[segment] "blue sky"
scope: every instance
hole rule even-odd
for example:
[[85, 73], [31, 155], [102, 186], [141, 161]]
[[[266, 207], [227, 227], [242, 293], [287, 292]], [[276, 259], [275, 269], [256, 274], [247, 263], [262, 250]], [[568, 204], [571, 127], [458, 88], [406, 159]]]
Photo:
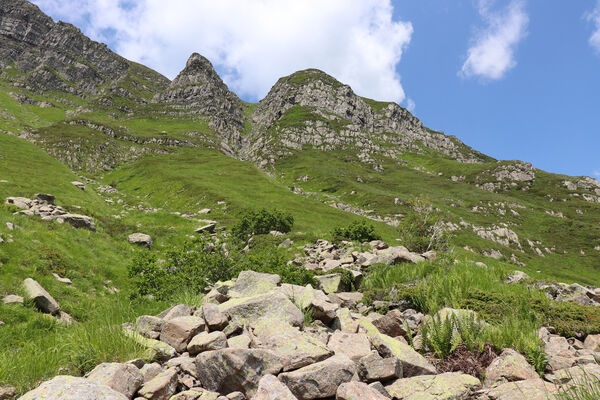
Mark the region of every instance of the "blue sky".
[[164, 2], [153, 0], [33, 0], [41, 9], [56, 19], [73, 23], [94, 39], [105, 42], [114, 50], [126, 57], [143, 63], [172, 78], [181, 70], [188, 56], [195, 51], [208, 57], [229, 86], [245, 100], [254, 101], [261, 99], [279, 77], [303, 68], [317, 67], [350, 84], [359, 95], [395, 101], [411, 109], [428, 127], [455, 135], [474, 148], [499, 159], [521, 159], [550, 172], [600, 177], [600, 158], [596, 154], [600, 144], [600, 0], [343, 0], [183, 0]]

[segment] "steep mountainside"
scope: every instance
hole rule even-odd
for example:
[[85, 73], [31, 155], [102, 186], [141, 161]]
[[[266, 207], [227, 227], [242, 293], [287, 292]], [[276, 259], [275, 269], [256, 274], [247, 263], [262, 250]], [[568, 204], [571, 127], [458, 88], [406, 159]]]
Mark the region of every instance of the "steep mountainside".
[[[473, 400], [505, 399], [489, 388], [474, 398], [471, 394], [491, 360], [505, 348], [518, 350], [530, 385], [547, 387], [540, 378], [564, 381], [565, 365], [584, 365], [600, 376], [593, 359], [600, 359], [600, 280], [600, 184], [596, 179], [547, 173], [524, 161], [498, 161], [467, 146], [455, 137], [428, 129], [418, 118], [397, 104], [359, 97], [350, 87], [319, 70], [309, 69], [279, 79], [265, 98], [255, 104], [244, 102], [226, 86], [207, 58], [194, 53], [173, 82], [147, 67], [128, 61], [64, 22], [55, 22], [26, 0], [0, 0], [0, 343], [0, 399], [8, 398], [2, 386], [11, 384], [18, 395], [61, 373], [82, 376], [102, 362], [145, 364], [145, 379], [162, 367], [180, 390], [196, 385], [184, 345], [177, 343], [179, 357], [154, 363], [146, 347], [174, 344], [162, 330], [171, 316], [202, 324], [215, 307], [286, 312], [278, 317], [293, 316], [299, 329], [284, 327], [281, 336], [268, 336], [269, 327], [216, 323], [210, 328], [220, 345], [253, 347], [244, 351], [262, 353], [261, 345], [283, 352], [300, 342], [287, 356], [296, 357], [310, 343], [324, 352], [286, 361], [286, 376], [332, 355], [329, 338], [341, 339], [335, 350], [361, 348], [377, 365], [380, 351], [393, 374], [380, 378], [398, 393], [423, 376], [410, 377], [417, 359], [431, 372], [467, 367], [452, 351], [468, 355], [469, 382], [458, 397]], [[432, 341], [422, 345], [430, 315], [451, 313], [447, 307], [476, 311], [487, 323], [459, 327], [475, 331], [456, 349], [444, 327], [436, 350]], [[34, 278], [61, 307], [44, 315], [23, 282]], [[284, 228], [262, 230], [250, 226], [252, 217], [267, 225], [280, 217]], [[345, 343], [346, 335], [361, 336], [359, 346]], [[126, 336], [122, 323], [146, 336]], [[425, 385], [415, 396], [433, 397]], [[139, 396], [156, 397], [133, 384]], [[327, 390], [314, 396], [332, 398], [336, 393]], [[243, 273], [244, 268], [280, 276]], [[114, 364], [111, 368], [133, 369], [132, 364]], [[218, 394], [204, 392], [201, 398], [217, 398]], [[404, 358], [400, 369], [392, 353]], [[391, 338], [404, 336], [410, 346]], [[201, 309], [204, 299], [215, 304]]]

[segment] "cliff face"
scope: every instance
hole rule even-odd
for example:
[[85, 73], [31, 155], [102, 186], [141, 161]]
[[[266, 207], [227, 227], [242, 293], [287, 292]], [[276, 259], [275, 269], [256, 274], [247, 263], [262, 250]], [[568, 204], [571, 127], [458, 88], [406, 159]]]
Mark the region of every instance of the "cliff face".
[[[11, 82], [15, 85], [35, 92], [52, 91], [60, 91], [83, 97], [101, 94], [102, 90], [101, 86], [115, 82], [127, 76], [133, 64], [110, 50], [106, 45], [93, 41], [85, 36], [81, 31], [72, 25], [61, 22], [56, 23], [49, 17], [42, 13], [38, 7], [24, 0], [3, 0], [0, 4], [0, 68], [4, 70], [2, 78]], [[169, 81], [157, 73], [153, 73], [152, 79], [165, 84]]]

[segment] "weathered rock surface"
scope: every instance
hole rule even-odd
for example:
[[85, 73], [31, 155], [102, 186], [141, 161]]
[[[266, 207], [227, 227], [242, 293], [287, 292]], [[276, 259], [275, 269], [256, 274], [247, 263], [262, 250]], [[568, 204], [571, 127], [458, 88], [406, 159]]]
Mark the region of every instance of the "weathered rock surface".
[[409, 377], [428, 374], [436, 374], [436, 368], [424, 357], [408, 345], [386, 335], [380, 334], [376, 334], [372, 339], [373, 345], [383, 357], [395, 357], [402, 363], [404, 376]]
[[33, 300], [36, 305], [42, 312], [50, 314], [56, 314], [60, 311], [60, 307], [58, 303], [38, 282], [30, 278], [24, 279], [24, 286], [25, 292], [27, 297]]
[[338, 387], [342, 384], [350, 381], [356, 372], [356, 366], [348, 357], [341, 355], [336, 355], [328, 359], [302, 368], [291, 372], [286, 372], [279, 375], [279, 379], [286, 385], [299, 400], [306, 400], [324, 398], [330, 397], [335, 395]]
[[400, 379], [385, 387], [389, 393], [394, 399], [403, 400], [415, 399], [448, 400], [467, 400], [481, 385], [478, 379], [472, 376], [459, 373], [445, 373], [438, 375], [422, 376]]
[[338, 387], [336, 394], [336, 400], [387, 400], [388, 398], [375, 389], [370, 387], [366, 384], [361, 382], [347, 382], [349, 383], [344, 383]]
[[514, 350], [510, 349], [506, 349], [486, 368], [485, 375], [485, 386], [496, 386], [503, 383], [531, 379], [535, 379], [539, 377], [533, 366], [531, 366], [523, 356]]
[[243, 325], [252, 325], [262, 318], [277, 319], [284, 321], [294, 326], [299, 326], [303, 324], [304, 320], [304, 315], [285, 295], [279, 292], [270, 292], [249, 297], [232, 298], [226, 302], [219, 305], [219, 310], [229, 316], [232, 323], [237, 323]]
[[153, 241], [150, 235], [149, 235], [137, 232], [139, 233], [133, 233], [128, 236], [128, 239], [129, 243], [137, 245], [144, 246], [148, 248], [151, 248], [153, 244]]
[[103, 384], [96, 383], [84, 378], [68, 376], [57, 376], [51, 380], [43, 383], [37, 388], [29, 392], [20, 398], [20, 400], [95, 400], [99, 399], [108, 400], [126, 400], [129, 398], [124, 395]]
[[239, 391], [244, 393], [249, 397], [254, 395], [262, 376], [269, 374], [276, 375], [281, 371], [284, 365], [282, 357], [273, 352], [263, 349], [224, 349], [220, 350], [203, 352], [197, 356], [196, 360], [198, 372], [198, 380], [204, 388], [224, 394]]
[[184, 316], [182, 317], [178, 317], [167, 321], [163, 324], [160, 336], [161, 341], [166, 343], [173, 347], [176, 351], [181, 352], [185, 351], [190, 340], [199, 333], [205, 329], [205, 323], [203, 319], [192, 316]]
[[133, 396], [142, 385], [144, 381], [143, 375], [138, 368], [131, 364], [108, 363], [104, 363], [99, 365], [95, 368], [87, 375], [87, 379], [93, 382], [106, 385], [107, 386], [131, 399]]
[[172, 368], [158, 374], [152, 379], [144, 384], [139, 391], [139, 395], [144, 398], [150, 400], [165, 400], [170, 398], [176, 392], [178, 379], [177, 370]]
[[298, 400], [287, 387], [273, 375], [265, 375], [260, 379], [258, 387], [256, 393], [251, 400]]

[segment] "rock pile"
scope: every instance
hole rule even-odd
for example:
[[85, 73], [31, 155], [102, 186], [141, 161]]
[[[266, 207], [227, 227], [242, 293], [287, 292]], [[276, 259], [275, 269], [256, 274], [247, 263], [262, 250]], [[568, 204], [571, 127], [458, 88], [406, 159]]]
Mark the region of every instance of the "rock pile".
[[[416, 333], [427, 318], [413, 310], [393, 310], [384, 315], [374, 313], [364, 316], [356, 311], [355, 302], [347, 302], [348, 293], [329, 294], [312, 288], [282, 283], [280, 276], [244, 270], [236, 279], [216, 284], [205, 297], [201, 308], [178, 304], [155, 316], [145, 315], [123, 326], [124, 332], [147, 350], [147, 361], [139, 359], [124, 363], [101, 363], [84, 378], [60, 376], [49, 381], [21, 398], [25, 400], [36, 399], [43, 394], [45, 399], [67, 399], [66, 394], [79, 393], [81, 399], [216, 400], [273, 399], [304, 400], [328, 398], [341, 400], [426, 399], [518, 400], [523, 398], [541, 400], [556, 389], [556, 384], [564, 384], [584, 374], [600, 377], [600, 369], [594, 360], [600, 358], [600, 335], [590, 335], [582, 342], [554, 335], [544, 328], [540, 331], [549, 359], [548, 373], [541, 379], [523, 356], [508, 348], [487, 367], [484, 381], [462, 372], [439, 373], [431, 361], [406, 343], [406, 325]], [[470, 313], [465, 310], [444, 309], [439, 315]], [[308, 321], [304, 311], [312, 310], [313, 322]]]
[[60, 223], [68, 223], [76, 228], [82, 228], [94, 231], [96, 230], [94, 219], [88, 216], [78, 214], [74, 214], [69, 212], [63, 208], [54, 204], [55, 200], [55, 196], [48, 194], [35, 194], [33, 199], [22, 197], [8, 197], [5, 202], [8, 205], [12, 205], [22, 210], [15, 213], [17, 214], [34, 216], [35, 215], [41, 216], [42, 220], [55, 220]]

